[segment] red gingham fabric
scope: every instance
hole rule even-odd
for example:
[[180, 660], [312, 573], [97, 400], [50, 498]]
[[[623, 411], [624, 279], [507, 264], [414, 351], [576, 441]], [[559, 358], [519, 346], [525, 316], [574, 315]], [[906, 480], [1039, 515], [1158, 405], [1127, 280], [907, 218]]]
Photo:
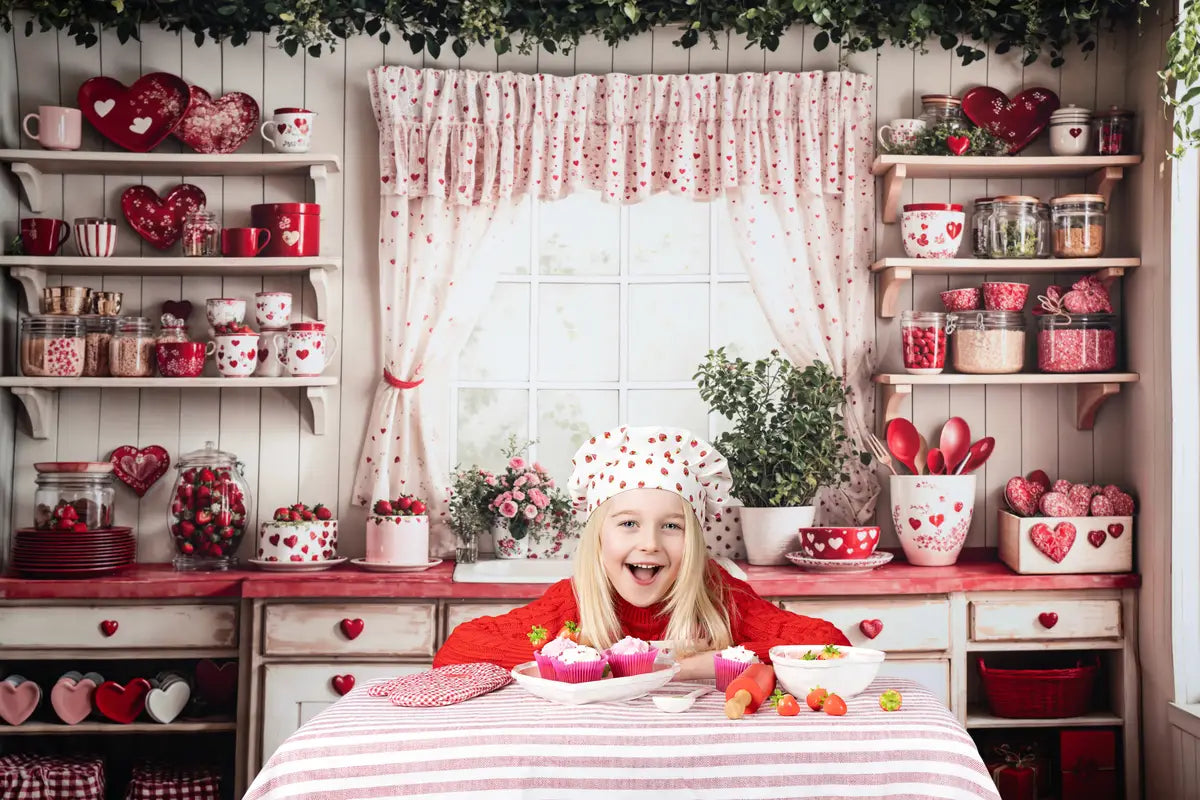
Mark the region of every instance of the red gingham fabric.
[[66, 798], [73, 800], [105, 800], [105, 775], [103, 761], [99, 758], [18, 754], [0, 755], [0, 800], [60, 800]]
[[220, 800], [220, 776], [217, 772], [202, 768], [182, 768], [159, 764], [145, 764], [134, 768], [125, 800]]
[[405, 676], [371, 686], [367, 694], [372, 697], [388, 696], [394, 705], [409, 707], [432, 707], [456, 704], [498, 689], [510, 683], [513, 679], [507, 670], [490, 663], [474, 663], [445, 666], [419, 673]]

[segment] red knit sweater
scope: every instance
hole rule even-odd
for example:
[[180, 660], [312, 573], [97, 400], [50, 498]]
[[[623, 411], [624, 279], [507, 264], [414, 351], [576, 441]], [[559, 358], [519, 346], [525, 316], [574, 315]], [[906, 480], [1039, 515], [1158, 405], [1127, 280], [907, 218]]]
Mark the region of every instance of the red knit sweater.
[[[484, 616], [458, 625], [435, 656], [434, 666], [488, 661], [507, 669], [533, 659], [533, 648], [527, 635], [534, 625], [544, 626], [552, 637], [566, 620], [579, 621], [578, 609], [570, 579], [552, 585], [542, 597], [525, 606], [496, 617]], [[754, 651], [762, 661], [769, 663], [768, 650], [778, 644], [825, 644], [850, 645], [849, 640], [832, 623], [788, 612], [758, 596], [750, 586], [714, 564], [712, 575], [723, 583], [733, 642]], [[662, 614], [662, 604], [644, 608], [632, 606], [618, 595], [614, 598], [622, 633], [649, 641], [662, 639], [669, 618]]]

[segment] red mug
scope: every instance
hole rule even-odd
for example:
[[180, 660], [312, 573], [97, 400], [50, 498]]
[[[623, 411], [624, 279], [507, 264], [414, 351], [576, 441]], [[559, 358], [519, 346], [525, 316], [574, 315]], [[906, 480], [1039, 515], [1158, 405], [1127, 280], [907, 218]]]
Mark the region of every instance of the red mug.
[[20, 233], [23, 250], [26, 255], [37, 256], [53, 256], [71, 235], [71, 227], [66, 221], [52, 218], [23, 218], [20, 223]]
[[221, 252], [224, 257], [253, 257], [259, 255], [271, 241], [271, 232], [265, 228], [251, 227], [243, 228], [224, 228], [221, 232]]

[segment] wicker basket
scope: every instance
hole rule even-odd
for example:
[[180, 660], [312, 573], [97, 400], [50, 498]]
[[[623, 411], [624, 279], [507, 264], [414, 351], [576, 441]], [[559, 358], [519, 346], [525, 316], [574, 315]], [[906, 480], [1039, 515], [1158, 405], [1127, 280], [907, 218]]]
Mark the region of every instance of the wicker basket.
[[1076, 667], [1059, 669], [999, 669], [987, 667], [981, 657], [978, 664], [984, 691], [993, 715], [1005, 718], [1064, 718], [1082, 716], [1091, 710], [1095, 680], [1099, 667], [1098, 659], [1086, 665], [1081, 662]]

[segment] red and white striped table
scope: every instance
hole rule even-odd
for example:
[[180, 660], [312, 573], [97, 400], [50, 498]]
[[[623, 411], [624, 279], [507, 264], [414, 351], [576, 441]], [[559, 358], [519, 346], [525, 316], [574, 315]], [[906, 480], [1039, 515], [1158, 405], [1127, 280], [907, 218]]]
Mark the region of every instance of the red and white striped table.
[[[244, 800], [488, 797], [493, 798], [657, 798], [856, 798], [997, 800], [999, 796], [969, 735], [930, 693], [910, 680], [881, 679], [849, 702], [847, 715], [840, 718], [804, 710], [798, 717], [781, 717], [771, 709], [734, 722], [723, 715], [723, 697], [713, 691], [684, 714], [660, 713], [647, 696], [628, 703], [566, 707], [542, 701], [515, 685], [455, 706], [427, 709], [394, 707], [386, 698], [370, 698], [362, 686], [304, 725], [277, 750], [254, 781]], [[887, 714], [878, 707], [878, 694], [886, 688], [898, 688], [904, 695], [903, 710]], [[675, 683], [665, 691], [682, 693], [695, 686]]]

